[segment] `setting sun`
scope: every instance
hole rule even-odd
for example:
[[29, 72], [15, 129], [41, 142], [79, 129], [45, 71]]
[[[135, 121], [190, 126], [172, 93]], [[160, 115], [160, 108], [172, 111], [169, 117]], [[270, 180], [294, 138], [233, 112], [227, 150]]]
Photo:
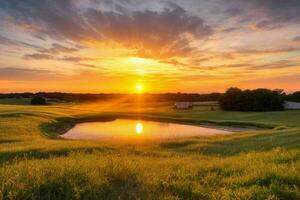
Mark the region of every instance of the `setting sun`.
[[144, 88], [143, 85], [139, 84], [137, 85], [136, 86], [136, 91], [139, 93], [143, 92]]

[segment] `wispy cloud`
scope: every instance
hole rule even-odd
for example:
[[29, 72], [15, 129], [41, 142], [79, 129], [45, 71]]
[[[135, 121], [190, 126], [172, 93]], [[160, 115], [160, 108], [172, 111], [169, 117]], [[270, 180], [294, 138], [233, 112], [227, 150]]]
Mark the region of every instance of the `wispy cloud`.
[[55, 58], [51, 55], [47, 54], [33, 53], [35, 54], [26, 54], [23, 56], [25, 60], [26, 59], [31, 59], [38, 60], [49, 59], [53, 59]]
[[72, 62], [76, 63], [82, 61], [91, 61], [95, 60], [95, 59], [87, 57], [75, 56], [69, 56], [57, 57], [50, 54], [43, 54], [35, 53], [33, 54], [26, 54], [22, 57], [25, 59], [32, 60], [52, 60], [65, 61]]
[[298, 37], [293, 38], [293, 41], [298, 42], [300, 41], [300, 36], [296, 36]]
[[29, 69], [17, 67], [8, 67], [4, 68], [0, 68], [0, 80], [4, 80], [21, 81], [34, 81], [46, 79], [47, 80], [57, 78], [60, 76], [56, 71], [56, 73], [52, 71], [37, 69]]
[[46, 49], [42, 49], [39, 51], [40, 53], [53, 54], [55, 55], [61, 53], [73, 53], [81, 49], [73, 47], [67, 47], [57, 43], [53, 43], [51, 48]]

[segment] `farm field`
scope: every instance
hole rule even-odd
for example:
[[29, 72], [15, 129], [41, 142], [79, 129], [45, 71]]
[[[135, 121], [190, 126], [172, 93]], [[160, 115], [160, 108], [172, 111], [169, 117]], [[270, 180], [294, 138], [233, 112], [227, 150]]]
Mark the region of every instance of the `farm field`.
[[[300, 199], [300, 111], [260, 112], [226, 112], [217, 110], [211, 111], [210, 104], [204, 104], [208, 108], [180, 111], [172, 110], [172, 103], [146, 103], [137, 110], [135, 105], [131, 103], [109, 102], [100, 102], [87, 104], [66, 104], [43, 106], [17, 105], [0, 104], [0, 199]], [[98, 121], [108, 117], [123, 118], [142, 118], [200, 125], [253, 126], [264, 128], [225, 136], [195, 137], [159, 142], [123, 143], [95, 141], [66, 140], [59, 138], [59, 134], [63, 133], [76, 123], [88, 121]]]

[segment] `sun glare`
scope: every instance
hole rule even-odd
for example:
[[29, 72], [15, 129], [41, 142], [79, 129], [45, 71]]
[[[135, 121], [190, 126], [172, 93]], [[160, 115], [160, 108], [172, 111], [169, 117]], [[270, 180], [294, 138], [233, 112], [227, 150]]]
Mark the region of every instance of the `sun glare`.
[[136, 91], [139, 93], [143, 92], [144, 88], [143, 85], [139, 84], [137, 85], [136, 86]]
[[135, 129], [137, 134], [142, 134], [143, 130], [143, 126], [142, 123], [138, 122], [136, 125]]
[[132, 63], [137, 64], [143, 64], [147, 63], [147, 59], [136, 57], [132, 57], [130, 59], [129, 57], [129, 61]]

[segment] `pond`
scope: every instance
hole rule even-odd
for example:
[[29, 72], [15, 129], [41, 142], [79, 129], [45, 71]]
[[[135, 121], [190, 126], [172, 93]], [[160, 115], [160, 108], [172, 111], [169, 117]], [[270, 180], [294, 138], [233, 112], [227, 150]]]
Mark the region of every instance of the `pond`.
[[146, 140], [150, 139], [159, 140], [169, 139], [190, 137], [199, 136], [208, 136], [220, 134], [231, 134], [238, 131], [243, 131], [243, 129], [228, 129], [228, 130], [217, 128], [211, 128], [192, 125], [188, 125], [173, 123], [138, 120], [116, 119], [117, 120], [106, 122], [94, 122], [82, 123], [78, 124], [66, 133], [62, 135], [63, 138], [72, 139], [78, 139], [117, 140]]

